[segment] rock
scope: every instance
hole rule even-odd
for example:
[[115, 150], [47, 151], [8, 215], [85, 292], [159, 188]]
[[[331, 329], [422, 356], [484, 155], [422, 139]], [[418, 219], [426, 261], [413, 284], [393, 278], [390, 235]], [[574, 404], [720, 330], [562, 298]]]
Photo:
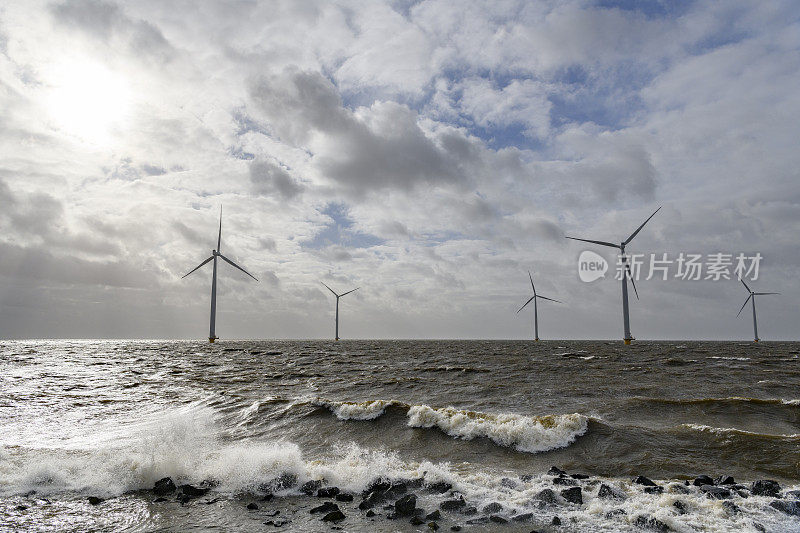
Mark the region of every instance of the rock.
[[429, 522], [428, 525], [429, 529], [433, 531], [437, 531], [439, 528], [439, 526], [437, 522], [433, 521], [431, 522]]
[[780, 485], [776, 481], [770, 480], [759, 480], [754, 482], [753, 482], [750, 489], [753, 495], [776, 497], [781, 489]]
[[247, 505], [247, 509], [250, 510], [258, 510], [259, 508], [259, 507], [256, 503], [252, 503], [252, 502]]
[[558, 516], [554, 516], [551, 522], [551, 525], [558, 526], [562, 525], [562, 521], [561, 520]]
[[265, 495], [261, 498], [261, 501], [266, 502], [267, 502], [271, 501], [274, 497], [273, 493], [269, 492], [267, 493], [263, 494]]
[[411, 524], [414, 525], [421, 525], [425, 523], [421, 518], [414, 516], [410, 521]]
[[644, 476], [639, 475], [632, 480], [633, 483], [646, 486], [658, 486], [653, 481], [648, 478]]
[[185, 484], [178, 487], [182, 493], [184, 495], [190, 498], [194, 498], [199, 497], [204, 495], [208, 492], [209, 488], [203, 487], [196, 487], [189, 484]]
[[508, 488], [516, 488], [517, 484], [516, 481], [513, 480], [507, 477], [503, 477], [500, 482], [501, 486]]
[[770, 503], [770, 507], [791, 516], [800, 516], [800, 504], [796, 501], [775, 500]]
[[335, 496], [335, 500], [342, 502], [351, 502], [354, 500], [354, 496], [352, 494], [348, 493], [340, 493]]
[[573, 479], [565, 477], [555, 477], [552, 481], [554, 485], [570, 486], [574, 486], [578, 483]]
[[491, 521], [495, 523], [504, 524], [508, 522], [506, 519], [498, 515], [492, 515], [489, 517], [490, 521]]
[[154, 494], [158, 496], [164, 496], [171, 493], [175, 492], [177, 488], [173, 481], [171, 477], [165, 477], [155, 482], [153, 489]]
[[638, 527], [645, 529], [656, 531], [663, 533], [669, 531], [670, 529], [668, 525], [655, 518], [643, 515], [641, 515], [636, 518], [635, 523]]
[[394, 506], [395, 514], [398, 516], [410, 516], [415, 514], [416, 503], [417, 499], [415, 494], [411, 493], [400, 498], [395, 502]]
[[800, 490], [793, 490], [789, 491], [786, 491], [784, 495], [785, 498], [800, 500]]
[[19, 511], [23, 511], [28, 509], [28, 506], [22, 505], [17, 505], [15, 508], [15, 510]]
[[526, 482], [530, 482], [534, 477], [533, 475], [529, 474], [523, 474], [519, 476], [521, 481]]
[[484, 516], [472, 519], [466, 521], [466, 524], [471, 525], [480, 524], [484, 524], [489, 522], [489, 518]]
[[555, 505], [553, 504], [558, 504], [558, 498], [556, 494], [553, 490], [549, 489], [544, 489], [535, 496], [535, 499], [540, 501], [546, 504]]
[[323, 515], [322, 521], [337, 523], [345, 519], [346, 517], [341, 511], [337, 509], [328, 513], [324, 516]]
[[259, 488], [261, 492], [272, 492], [289, 489], [297, 484], [298, 480], [296, 475], [289, 473], [284, 473], [266, 483], [261, 484]]
[[287, 520], [269, 520], [264, 523], [266, 525], [271, 525], [275, 527], [281, 527], [289, 523], [289, 521]]
[[458, 525], [454, 525], [452, 526], [451, 526], [450, 530], [456, 532], [461, 531], [462, 527]]
[[700, 491], [706, 494], [707, 497], [713, 499], [723, 499], [731, 497], [731, 491], [725, 488], [708, 485], [700, 485]]
[[167, 501], [167, 498], [163, 497], [158, 497], [153, 500], [153, 503], [158, 503]]
[[432, 512], [427, 514], [425, 518], [428, 520], [440, 520], [441, 518], [441, 514], [439, 510], [437, 509]]
[[578, 473], [573, 473], [575, 474], [570, 474], [570, 477], [574, 479], [583, 480], [588, 479], [591, 477], [589, 475]]
[[734, 485], [735, 481], [733, 477], [731, 476], [725, 475], [721, 475], [714, 480], [714, 484], [717, 485]]
[[466, 501], [462, 497], [458, 499], [448, 500], [443, 501], [440, 505], [440, 509], [447, 511], [454, 511], [462, 508], [466, 506]]
[[467, 506], [461, 510], [461, 514], [465, 515], [470, 516], [474, 515], [478, 513], [478, 511], [477, 507], [473, 506]]
[[551, 466], [547, 473], [548, 475], [561, 476], [566, 476], [567, 472], [563, 470], [562, 470], [555, 466]]
[[753, 522], [753, 528], [762, 533], [764, 533], [766, 532], [766, 528], [761, 524], [757, 522]]
[[317, 490], [317, 497], [328, 498], [332, 498], [339, 494], [340, 490], [338, 487], [329, 487], [325, 488], [321, 488]]
[[322, 504], [309, 510], [311, 514], [320, 513], [328, 513], [334, 511], [338, 511], [339, 509], [338, 505], [331, 502], [326, 502]]
[[700, 475], [694, 479], [693, 484], [695, 486], [710, 485], [714, 485], [714, 481], [710, 476], [704, 475]]
[[735, 515], [739, 513], [741, 511], [739, 507], [734, 503], [728, 500], [722, 502], [722, 505], [725, 510], [731, 515]]
[[663, 487], [659, 486], [652, 487], [648, 486], [643, 489], [644, 492], [648, 494], [662, 494], [664, 491]]
[[303, 484], [300, 488], [300, 492], [306, 495], [310, 496], [314, 494], [322, 485], [322, 480], [309, 480]]
[[452, 489], [452, 484], [445, 482], [439, 481], [441, 482], [437, 482], [430, 484], [426, 485], [426, 489], [432, 492], [441, 494], [446, 492]]
[[605, 484], [601, 484], [596, 497], [607, 499], [626, 500], [626, 495], [622, 491], [618, 489]]
[[673, 502], [673, 506], [676, 510], [679, 515], [682, 515], [687, 513], [687, 507], [685, 503], [679, 500], [677, 500]]
[[270, 512], [265, 512], [264, 514], [269, 517], [274, 517], [280, 514], [280, 512], [279, 510], [275, 510]]
[[575, 503], [580, 505], [583, 503], [582, 496], [582, 491], [580, 487], [573, 487], [571, 488], [562, 490], [560, 493], [563, 498], [571, 503]]
[[89, 504], [94, 505], [98, 505], [104, 501], [104, 499], [94, 496], [89, 496], [88, 499]]
[[610, 519], [617, 516], [622, 516], [627, 514], [625, 510], [623, 509], [613, 509], [605, 514], [606, 519]]
[[533, 518], [533, 514], [531, 513], [525, 513], [523, 514], [517, 515], [513, 517], [512, 516], [512, 521], [519, 522], [523, 522], [531, 520]]
[[367, 517], [373, 517], [375, 516], [375, 512], [371, 509], [367, 511], [365, 515]]
[[670, 491], [673, 492], [683, 494], [690, 494], [691, 490], [686, 486], [682, 484], [676, 483], [674, 483], [669, 486]]
[[391, 487], [391, 484], [379, 478], [374, 481], [362, 492], [362, 496], [366, 497], [371, 493], [375, 492], [379, 493], [383, 493]]
[[483, 507], [482, 512], [486, 514], [495, 514], [503, 510], [503, 506], [497, 502], [493, 502]]

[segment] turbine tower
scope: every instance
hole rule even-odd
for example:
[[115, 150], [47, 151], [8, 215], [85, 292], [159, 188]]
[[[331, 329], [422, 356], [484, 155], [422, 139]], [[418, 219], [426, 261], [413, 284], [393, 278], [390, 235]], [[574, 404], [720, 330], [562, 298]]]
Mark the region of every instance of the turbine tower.
[[321, 282], [336, 298], [335, 324], [335, 341], [340, 340], [339, 335], [339, 299], [344, 296], [353, 292], [359, 289], [361, 287], [358, 287], [342, 294], [338, 294], [323, 282]]
[[258, 282], [256, 278], [244, 269], [220, 253], [221, 237], [222, 211], [222, 207], [220, 207], [220, 218], [218, 239], [217, 248], [212, 251], [212, 255], [180, 279], [185, 278], [209, 262], [213, 260], [212, 286], [211, 293], [211, 302], [210, 323], [209, 342], [212, 343], [218, 338], [215, 334], [216, 297], [217, 275], [217, 258], [220, 258], [234, 267], [240, 270]]
[[627, 346], [634, 339], [630, 332], [628, 299], [627, 278], [630, 278], [633, 287], [638, 301], [638, 292], [636, 288], [630, 268], [627, 262], [627, 257], [625, 252], [625, 248], [641, 230], [645, 225], [661, 208], [660, 206], [656, 211], [625, 240], [618, 245], [613, 243], [602, 241], [583, 239], [571, 237], [565, 237], [574, 240], [596, 244], [619, 249], [621, 254], [622, 261], [625, 271], [622, 277], [622, 296], [623, 312], [624, 334], [624, 341]]
[[528, 305], [532, 300], [534, 303], [534, 321], [535, 337], [535, 341], [539, 341], [538, 330], [538, 311], [537, 300], [541, 298], [542, 299], [559, 303], [564, 303], [538, 294], [537, 295], [530, 271], [529, 272], [529, 276], [533, 292], [533, 296], [516, 312], [518, 313]]
[[753, 325], [754, 333], [754, 342], [759, 342], [757, 327], [756, 311], [755, 304], [755, 295], [777, 295], [781, 293], [767, 292], [755, 292], [750, 289], [744, 281], [740, 277], [739, 281], [740, 280], [749, 294], [748, 298], [745, 301], [737, 316], [738, 317], [741, 313], [749, 301], [752, 300]]

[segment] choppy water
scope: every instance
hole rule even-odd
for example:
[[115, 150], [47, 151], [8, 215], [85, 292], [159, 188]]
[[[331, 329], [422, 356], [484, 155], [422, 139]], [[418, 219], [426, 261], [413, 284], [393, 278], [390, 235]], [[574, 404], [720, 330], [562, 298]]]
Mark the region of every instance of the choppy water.
[[[244, 509], [259, 485], [289, 472], [299, 481], [322, 478], [344, 489], [359, 492], [376, 477], [447, 481], [478, 506], [498, 501], [507, 517], [529, 512], [547, 521], [554, 512], [537, 508], [532, 498], [553, 480], [545, 474], [551, 465], [593, 476], [584, 487], [584, 504], [557, 509], [567, 531], [635, 531], [637, 515], [654, 516], [677, 531], [755, 531], [756, 522], [770, 531], [800, 531], [800, 520], [770, 508], [766, 497], [733, 498], [743, 512], [732, 514], [700, 493], [645, 495], [629, 482], [639, 473], [664, 482], [726, 473], [743, 482], [774, 478], [787, 490], [800, 488], [800, 343], [639, 342], [629, 347], [617, 342], [382, 341], [190, 342], [158, 341], [3, 341], [0, 350], [0, 530], [73, 530], [77, 531], [156, 530], [264, 530], [265, 514]], [[166, 475], [190, 484], [210, 479], [220, 483], [206, 498], [184, 505], [152, 502], [152, 494], [138, 492]], [[283, 530], [328, 531], [292, 486], [281, 492]], [[408, 522], [368, 521], [350, 511], [341, 526], [348, 531], [416, 531]], [[595, 499], [597, 477], [629, 493], [624, 502]], [[464, 528], [530, 531], [530, 526], [494, 525]], [[672, 504], [678, 497], [690, 503], [687, 514], [677, 515]], [[419, 494], [431, 511], [442, 497]], [[88, 494], [108, 498], [101, 506], [87, 505]], [[447, 526], [465, 521], [456, 516], [441, 523]], [[608, 511], [621, 508], [626, 515], [605, 516]]]

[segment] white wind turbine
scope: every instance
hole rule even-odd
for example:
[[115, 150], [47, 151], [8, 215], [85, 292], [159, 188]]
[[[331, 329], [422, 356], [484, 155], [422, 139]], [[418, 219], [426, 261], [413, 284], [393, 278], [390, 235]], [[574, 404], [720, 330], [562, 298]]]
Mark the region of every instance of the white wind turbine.
[[757, 327], [755, 300], [755, 295], [777, 295], [781, 293], [767, 292], [755, 292], [750, 289], [744, 281], [740, 277], [739, 281], [740, 280], [746, 289], [749, 293], [748, 297], [745, 301], [737, 316], [738, 317], [741, 313], [749, 301], [752, 300], [753, 325], [754, 331], [754, 342], [759, 342]]
[[534, 319], [535, 337], [535, 341], [539, 341], [538, 330], [538, 311], [537, 300], [542, 299], [559, 303], [563, 302], [553, 299], [537, 294], [531, 274], [529, 270], [529, 276], [533, 292], [533, 296], [516, 312], [518, 313], [528, 305], [532, 300], [534, 303]]
[[338, 332], [339, 330], [339, 299], [344, 296], [353, 292], [359, 289], [361, 287], [358, 287], [342, 294], [338, 294], [323, 282], [321, 282], [336, 298], [335, 324], [335, 339], [336, 341], [340, 340]]
[[211, 302], [210, 325], [209, 342], [212, 343], [218, 338], [215, 334], [216, 295], [217, 277], [217, 259], [218, 257], [257, 281], [255, 277], [248, 272], [220, 253], [221, 233], [222, 207], [220, 207], [220, 221], [217, 248], [212, 251], [212, 255], [188, 273], [180, 278], [182, 279], [188, 276], [209, 262], [213, 260], [212, 286], [211, 293]]
[[626, 274], [622, 274], [622, 288], [624, 335], [624, 340], [625, 344], [630, 344], [634, 339], [630, 333], [627, 279], [628, 277], [631, 281], [638, 301], [638, 295], [630, 268], [627, 262], [627, 257], [625, 253], [625, 248], [641, 230], [645, 225], [661, 208], [660, 206], [655, 212], [624, 241], [619, 244], [620, 245], [608, 242], [569, 237], [565, 237], [569, 239], [601, 245], [619, 249]]

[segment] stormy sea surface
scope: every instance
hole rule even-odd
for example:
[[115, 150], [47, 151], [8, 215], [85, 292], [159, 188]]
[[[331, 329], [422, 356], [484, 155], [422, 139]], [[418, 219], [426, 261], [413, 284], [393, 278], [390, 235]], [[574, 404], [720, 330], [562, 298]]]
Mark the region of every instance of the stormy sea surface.
[[0, 531], [434, 531], [670, 531], [800, 531], [800, 381], [800, 343], [661, 342], [541, 341], [223, 341], [216, 344], [182, 341], [0, 341]]

